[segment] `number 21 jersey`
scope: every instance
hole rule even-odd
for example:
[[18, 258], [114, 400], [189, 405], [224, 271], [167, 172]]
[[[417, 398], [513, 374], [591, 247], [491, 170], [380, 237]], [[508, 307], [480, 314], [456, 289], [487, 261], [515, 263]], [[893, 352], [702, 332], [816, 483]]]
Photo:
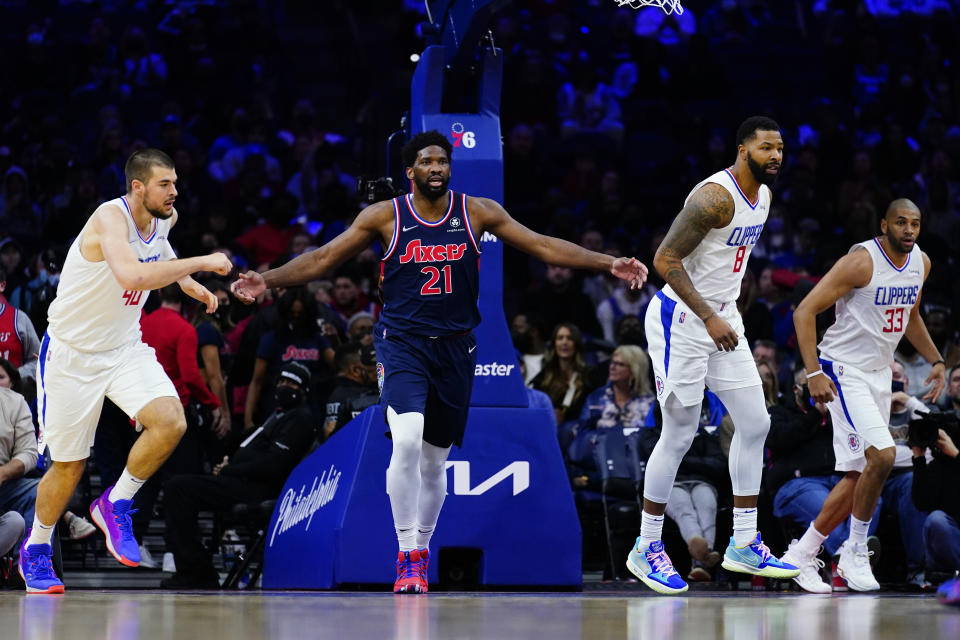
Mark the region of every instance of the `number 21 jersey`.
[[435, 222], [425, 221], [415, 210], [411, 194], [392, 200], [395, 218], [395, 228], [392, 240], [381, 262], [380, 292], [383, 306], [379, 321], [383, 330], [429, 337], [450, 336], [470, 331], [480, 322], [480, 315], [477, 306], [479, 287], [479, 244], [475, 238], [467, 209], [467, 196], [450, 190], [449, 205], [443, 218]]
[[862, 248], [869, 252], [873, 262], [871, 279], [865, 287], [853, 289], [836, 301], [836, 320], [827, 330], [819, 346], [823, 358], [848, 364], [866, 371], [887, 368], [894, 359], [894, 352], [906, 329], [911, 309], [918, 300], [924, 277], [924, 268], [921, 249], [915, 244], [902, 266], [897, 267], [884, 250], [878, 237], [852, 246], [851, 253]]

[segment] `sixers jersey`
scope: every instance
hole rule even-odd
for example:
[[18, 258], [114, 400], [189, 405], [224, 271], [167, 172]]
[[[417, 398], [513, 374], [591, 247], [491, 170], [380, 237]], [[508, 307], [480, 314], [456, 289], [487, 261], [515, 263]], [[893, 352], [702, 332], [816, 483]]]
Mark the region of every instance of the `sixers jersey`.
[[[761, 184], [756, 202], [750, 202], [740, 188], [731, 171], [727, 169], [716, 173], [695, 186], [684, 202], [685, 207], [695, 192], [707, 183], [715, 183], [724, 187], [732, 196], [735, 208], [731, 222], [723, 228], [711, 229], [696, 248], [681, 261], [695, 289], [706, 300], [723, 303], [734, 301], [739, 297], [741, 282], [750, 253], [758, 241], [768, 215], [771, 199], [771, 190]], [[667, 284], [663, 291], [674, 299], [679, 298]]]
[[[70, 247], [63, 267], [56, 296], [50, 306], [48, 332], [54, 337], [76, 350], [91, 352], [111, 350], [140, 340], [140, 313], [150, 291], [138, 290], [123, 290], [106, 261], [92, 262], [83, 257], [80, 247], [86, 225]], [[167, 239], [172, 221], [154, 218], [151, 233], [145, 237], [140, 235], [125, 198], [121, 197], [100, 206], [117, 206], [123, 211], [127, 224], [127, 236], [130, 247], [140, 262], [153, 262], [175, 258]]]
[[924, 268], [921, 249], [915, 244], [901, 267], [897, 267], [885, 252], [878, 238], [852, 246], [851, 252], [863, 247], [870, 255], [873, 263], [871, 280], [865, 287], [853, 289], [836, 301], [836, 321], [827, 330], [819, 346], [823, 358], [849, 364], [866, 371], [888, 368], [894, 357], [894, 352], [906, 329], [912, 307], [918, 301], [924, 278]]
[[10, 362], [14, 367], [18, 368], [23, 365], [23, 345], [18, 331], [17, 320], [18, 313], [16, 308], [4, 303], [0, 303], [0, 357]]
[[420, 217], [414, 208], [411, 194], [393, 199], [395, 222], [394, 235], [381, 262], [380, 290], [383, 306], [379, 320], [386, 332], [399, 332], [431, 337], [448, 336], [471, 331], [481, 321], [477, 305], [479, 289], [479, 247], [470, 223], [465, 194], [457, 194], [450, 190], [449, 195], [450, 204], [444, 218], [435, 222], [429, 222]]

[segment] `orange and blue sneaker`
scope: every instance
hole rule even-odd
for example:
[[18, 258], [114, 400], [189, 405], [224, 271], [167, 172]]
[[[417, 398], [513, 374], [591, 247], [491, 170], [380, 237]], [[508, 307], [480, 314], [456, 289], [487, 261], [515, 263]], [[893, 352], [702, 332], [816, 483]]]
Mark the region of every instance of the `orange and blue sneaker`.
[[399, 551], [397, 561], [397, 576], [394, 587], [394, 593], [400, 594], [407, 593], [421, 593], [421, 577], [420, 570], [422, 563], [419, 550], [414, 550], [407, 552]]
[[642, 538], [638, 537], [634, 546], [628, 555], [626, 563], [628, 570], [649, 587], [658, 593], [667, 594], [673, 594], [685, 592], [688, 588], [687, 583], [679, 576], [665, 550], [662, 541], [658, 540], [650, 543], [647, 548], [640, 548]]
[[758, 531], [752, 542], [743, 547], [737, 547], [733, 537], [731, 537], [722, 562], [722, 567], [729, 571], [749, 574], [772, 578], [796, 578], [800, 573], [800, 568], [794, 565], [776, 558], [762, 541]]
[[107, 549], [119, 562], [127, 566], [134, 567], [139, 566], [140, 560], [139, 546], [133, 534], [132, 516], [137, 510], [131, 508], [133, 500], [118, 500], [113, 502], [108, 499], [113, 486], [111, 486], [96, 500], [90, 506], [90, 513], [94, 523], [105, 533]]
[[428, 586], [429, 551], [426, 547], [418, 550], [420, 558], [420, 563], [418, 567], [418, 573], [420, 580], [420, 593], [428, 593]]
[[[64, 584], [56, 575], [52, 567], [52, 548], [50, 544], [38, 544], [26, 546], [26, 539], [20, 549], [18, 566], [19, 572], [25, 583], [27, 593], [60, 594], [64, 593]], [[29, 539], [29, 530], [26, 537]]]
[[937, 591], [937, 600], [943, 604], [956, 606], [960, 606], [960, 578], [954, 578], [941, 584]]

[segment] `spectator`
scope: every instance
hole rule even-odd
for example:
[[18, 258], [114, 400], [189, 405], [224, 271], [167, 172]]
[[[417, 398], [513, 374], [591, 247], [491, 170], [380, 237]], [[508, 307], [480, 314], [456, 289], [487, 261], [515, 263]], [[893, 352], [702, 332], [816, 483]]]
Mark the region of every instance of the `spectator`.
[[22, 311], [11, 306], [3, 297], [7, 283], [5, 269], [0, 265], [0, 356], [12, 363], [18, 370], [21, 378], [25, 380], [34, 380], [36, 376], [37, 360], [40, 349], [40, 342], [30, 318]]
[[[960, 492], [956, 491], [960, 484], [960, 457], [955, 438], [960, 435], [960, 428], [955, 424], [951, 434], [940, 428], [935, 446], [929, 449], [916, 446], [911, 447], [913, 468], [912, 499], [917, 508], [928, 513], [923, 532], [926, 570], [928, 574], [935, 572], [949, 576], [960, 569]], [[928, 449], [932, 454], [932, 461], [928, 462], [927, 453]]]
[[656, 399], [651, 389], [649, 374], [649, 361], [647, 355], [639, 346], [625, 345], [617, 348], [613, 353], [609, 363], [609, 375], [607, 384], [589, 394], [580, 415], [581, 428], [635, 428], [647, 426], [647, 418]]
[[611, 342], [615, 341], [615, 325], [623, 315], [639, 315], [649, 302], [650, 296], [646, 288], [632, 288], [626, 285], [617, 287], [611, 296], [600, 303], [596, 311], [597, 319], [602, 329], [604, 341]]
[[517, 314], [511, 322], [511, 336], [513, 344], [520, 354], [520, 358], [524, 366], [524, 382], [528, 387], [534, 378], [540, 373], [546, 348], [541, 334], [542, 319], [539, 314], [529, 312]]
[[229, 345], [224, 338], [224, 334], [232, 328], [231, 311], [231, 298], [227, 286], [219, 280], [212, 280], [206, 283], [207, 288], [218, 298], [218, 306], [214, 314], [208, 314], [204, 305], [195, 305], [191, 324], [195, 327], [198, 344], [198, 362], [204, 381], [219, 402], [221, 407], [220, 416], [221, 423], [218, 430], [226, 436], [230, 434], [232, 429], [232, 414], [227, 392], [227, 377], [232, 365], [232, 353]]
[[564, 322], [557, 325], [545, 354], [541, 371], [531, 382], [531, 386], [544, 392], [551, 398], [558, 425], [579, 416], [586, 397], [585, 378], [587, 371], [583, 358], [583, 341], [581, 332], [576, 325]]
[[326, 414], [322, 429], [322, 442], [327, 439], [366, 408], [379, 402], [379, 393], [377, 387], [377, 364], [376, 353], [372, 345], [364, 346], [357, 342], [351, 342], [340, 346], [335, 350], [334, 365], [337, 372], [333, 389], [326, 403]]
[[944, 410], [952, 411], [960, 417], [960, 365], [954, 365], [951, 369], [947, 378], [947, 382], [946, 401], [944, 405]]
[[602, 333], [596, 317], [595, 309], [589, 297], [574, 284], [574, 272], [570, 268], [552, 265], [546, 265], [546, 282], [543, 287], [529, 296], [523, 311], [534, 311], [544, 318], [549, 318], [552, 322], [573, 324], [589, 336], [599, 337]]
[[219, 581], [210, 556], [199, 540], [198, 513], [202, 510], [226, 510], [237, 504], [250, 503], [276, 498], [289, 474], [305, 453], [314, 438], [314, 417], [306, 403], [311, 373], [303, 364], [292, 362], [283, 365], [275, 389], [278, 405], [265, 422], [243, 442], [237, 452], [214, 467], [212, 475], [179, 475], [167, 480], [164, 486], [167, 546], [173, 551], [177, 573], [161, 582], [161, 588], [170, 589], [218, 588]]
[[379, 316], [379, 305], [369, 299], [362, 289], [362, 279], [356, 269], [345, 268], [339, 271], [335, 276], [332, 300], [330, 305], [339, 316], [341, 330], [345, 329], [350, 319], [357, 313], [364, 312], [373, 316], [374, 320]]
[[370, 313], [362, 311], [354, 314], [347, 323], [347, 337], [349, 342], [355, 342], [364, 345], [373, 345], [373, 329], [375, 322], [374, 316]]

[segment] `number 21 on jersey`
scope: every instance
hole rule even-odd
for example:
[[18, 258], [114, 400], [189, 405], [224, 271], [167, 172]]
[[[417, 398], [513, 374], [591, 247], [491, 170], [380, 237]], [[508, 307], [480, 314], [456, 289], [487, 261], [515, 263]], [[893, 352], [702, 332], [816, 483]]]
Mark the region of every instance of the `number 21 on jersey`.
[[[423, 285], [421, 289], [421, 295], [439, 295], [442, 293], [452, 293], [452, 266], [448, 264], [439, 269], [433, 266], [422, 267], [421, 272], [427, 275], [428, 279]], [[442, 274], [444, 285], [442, 291], [438, 283]]]

